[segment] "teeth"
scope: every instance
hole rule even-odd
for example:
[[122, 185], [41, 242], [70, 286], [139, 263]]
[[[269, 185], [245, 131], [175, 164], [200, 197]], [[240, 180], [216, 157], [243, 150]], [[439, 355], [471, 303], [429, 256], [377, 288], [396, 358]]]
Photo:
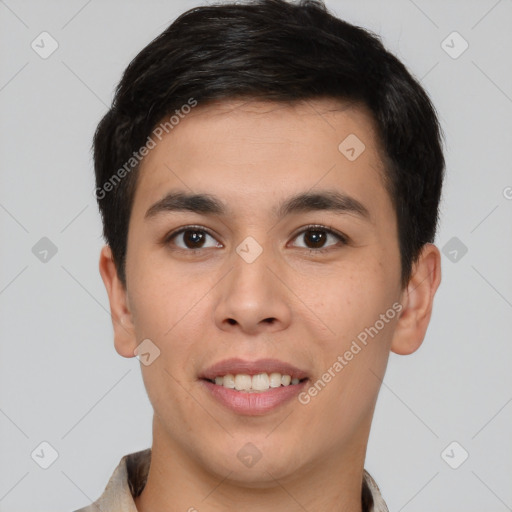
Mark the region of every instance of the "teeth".
[[247, 390], [251, 389], [252, 384], [252, 380], [250, 376], [245, 374], [237, 374], [234, 379], [235, 383], [235, 389], [240, 391], [241, 390]]
[[300, 381], [297, 377], [292, 379], [290, 375], [282, 375], [276, 372], [271, 373], [262, 373], [251, 376], [247, 374], [228, 374], [224, 376], [217, 376], [214, 380], [216, 385], [224, 386], [224, 387], [241, 391], [257, 392], [266, 391], [271, 388], [277, 388], [283, 386], [294, 385], [299, 384]]
[[269, 383], [271, 388], [281, 387], [282, 377], [280, 373], [275, 373], [275, 372], [270, 374], [270, 380], [269, 378], [270, 383]]
[[[233, 389], [235, 388], [235, 380], [233, 375], [228, 375], [219, 378], [224, 382], [220, 383], [225, 387]], [[217, 382], [217, 377], [216, 379], [216, 384]]]
[[265, 373], [261, 373], [263, 374], [254, 375], [251, 380], [251, 386], [253, 390], [262, 391], [269, 389], [270, 379], [269, 380], [269, 375]]

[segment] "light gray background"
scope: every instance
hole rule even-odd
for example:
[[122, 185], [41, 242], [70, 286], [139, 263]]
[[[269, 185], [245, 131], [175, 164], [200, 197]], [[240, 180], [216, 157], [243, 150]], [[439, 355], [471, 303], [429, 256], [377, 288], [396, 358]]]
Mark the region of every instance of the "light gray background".
[[[94, 128], [106, 110], [123, 69], [137, 53], [183, 11], [200, 3], [193, 1], [28, 1], [0, 0], [0, 163], [1, 169], [0, 202], [1, 247], [0, 286], [1, 357], [0, 362], [0, 511], [71, 511], [98, 498], [122, 455], [151, 446], [151, 407], [143, 387], [138, 360], [121, 358], [114, 350], [107, 297], [96, 266], [102, 244], [100, 219], [92, 192], [94, 188], [90, 146]], [[512, 2], [508, 0], [455, 1], [397, 0], [384, 2], [329, 0], [326, 4], [343, 18], [380, 33], [389, 49], [405, 62], [429, 92], [439, 112], [446, 137], [447, 176], [442, 203], [442, 218], [437, 244], [441, 248], [455, 236], [469, 249], [456, 263], [443, 254], [443, 280], [435, 300], [433, 317], [425, 342], [418, 352], [408, 357], [392, 355], [378, 402], [365, 465], [380, 487], [391, 511], [512, 511], [512, 374], [510, 370], [512, 351], [512, 188], [510, 153], [512, 129]], [[30, 454], [45, 440], [57, 450], [59, 457], [46, 471], [34, 462]], [[48, 31], [60, 46], [48, 59], [42, 59], [30, 46], [42, 31]], [[454, 439], [470, 456], [458, 469], [452, 469], [440, 455]], [[455, 30], [470, 44], [456, 60], [449, 56], [440, 44]], [[57, 254], [43, 264], [31, 249], [45, 235], [59, 248]], [[461, 457], [461, 447], [449, 452], [452, 461]], [[444, 43], [460, 50], [460, 38]]]

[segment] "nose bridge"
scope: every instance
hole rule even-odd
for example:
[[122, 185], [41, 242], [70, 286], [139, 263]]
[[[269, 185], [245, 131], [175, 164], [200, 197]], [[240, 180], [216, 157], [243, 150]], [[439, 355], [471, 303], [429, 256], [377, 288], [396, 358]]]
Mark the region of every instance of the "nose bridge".
[[271, 248], [264, 248], [255, 238], [248, 236], [235, 249], [231, 258], [233, 268], [223, 281], [216, 305], [215, 320], [219, 328], [225, 329], [237, 327], [248, 332], [252, 332], [262, 329], [278, 329], [285, 328], [289, 323], [291, 315], [287, 298], [287, 290], [273, 274], [279, 274], [279, 270], [275, 268], [278, 260], [273, 255]]

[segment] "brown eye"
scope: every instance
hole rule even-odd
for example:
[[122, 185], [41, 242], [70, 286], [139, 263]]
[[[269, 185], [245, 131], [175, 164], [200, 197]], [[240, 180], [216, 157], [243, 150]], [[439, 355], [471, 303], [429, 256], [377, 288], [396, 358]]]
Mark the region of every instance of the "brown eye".
[[172, 234], [167, 238], [166, 243], [174, 242], [172, 243], [181, 249], [190, 250], [214, 247], [221, 247], [221, 244], [218, 243], [213, 236], [203, 229], [191, 227], [184, 228]]
[[299, 240], [302, 238], [304, 244], [297, 244], [297, 246], [306, 248], [307, 249], [316, 250], [320, 251], [333, 245], [344, 244], [348, 241], [344, 236], [335, 232], [330, 229], [320, 226], [311, 226], [298, 234], [294, 239]]
[[189, 248], [195, 249], [203, 246], [205, 241], [205, 236], [204, 232], [188, 230], [183, 232], [183, 241], [186, 247]]
[[308, 247], [315, 248], [319, 248], [323, 246], [327, 239], [327, 236], [325, 232], [317, 230], [309, 230], [305, 232], [304, 237], [305, 242]]

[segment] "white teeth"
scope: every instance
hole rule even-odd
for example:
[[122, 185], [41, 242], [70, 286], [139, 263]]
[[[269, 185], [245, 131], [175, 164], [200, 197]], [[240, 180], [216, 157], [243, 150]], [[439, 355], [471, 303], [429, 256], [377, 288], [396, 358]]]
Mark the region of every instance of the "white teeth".
[[269, 388], [269, 379], [270, 381], [268, 374], [264, 373], [256, 375], [255, 374], [252, 378], [252, 386], [251, 386], [253, 390], [261, 391], [268, 390]]
[[223, 377], [223, 384], [222, 384], [224, 387], [234, 389], [235, 387], [235, 380], [233, 375], [229, 374]]
[[281, 383], [284, 387], [285, 386], [289, 385], [291, 381], [291, 377], [288, 375], [282, 375], [281, 378]]
[[272, 388], [276, 388], [281, 386], [282, 378], [280, 373], [277, 373], [275, 372], [270, 374], [270, 387]]
[[235, 385], [235, 389], [238, 390], [247, 390], [251, 389], [252, 381], [251, 377], [249, 375], [245, 374], [237, 374], [234, 379]]
[[229, 374], [222, 376], [217, 376], [214, 380], [216, 385], [222, 386], [240, 391], [257, 392], [261, 392], [266, 391], [271, 388], [277, 388], [282, 386], [286, 386], [299, 384], [300, 380], [297, 378], [292, 379], [290, 375], [282, 375], [276, 371], [271, 373], [262, 373], [251, 376], [247, 374]]

